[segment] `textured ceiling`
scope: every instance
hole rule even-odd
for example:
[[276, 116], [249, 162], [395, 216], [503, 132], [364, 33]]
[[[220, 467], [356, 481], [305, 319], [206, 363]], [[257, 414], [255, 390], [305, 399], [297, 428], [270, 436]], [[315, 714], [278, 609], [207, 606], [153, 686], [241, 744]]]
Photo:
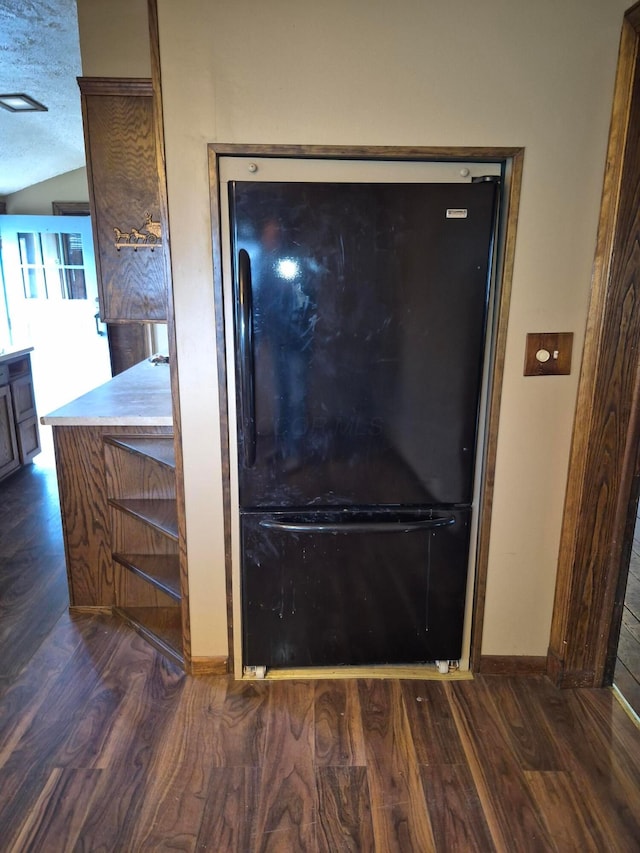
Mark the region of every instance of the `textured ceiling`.
[[84, 166], [85, 159], [79, 89], [75, 78], [82, 73], [78, 37], [76, 0], [0, 0], [0, 93], [26, 93], [47, 106], [49, 112], [12, 113], [0, 108], [0, 197], [64, 173]]

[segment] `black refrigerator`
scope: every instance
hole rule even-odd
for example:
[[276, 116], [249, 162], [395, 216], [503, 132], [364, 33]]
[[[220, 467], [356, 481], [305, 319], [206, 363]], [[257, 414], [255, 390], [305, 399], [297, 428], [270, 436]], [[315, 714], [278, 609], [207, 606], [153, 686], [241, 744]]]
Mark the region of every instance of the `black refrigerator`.
[[455, 660], [461, 657], [479, 407], [499, 184], [494, 177], [469, 183], [301, 183], [234, 181], [229, 183], [234, 319], [241, 572], [243, 666], [286, 667], [397, 664]]

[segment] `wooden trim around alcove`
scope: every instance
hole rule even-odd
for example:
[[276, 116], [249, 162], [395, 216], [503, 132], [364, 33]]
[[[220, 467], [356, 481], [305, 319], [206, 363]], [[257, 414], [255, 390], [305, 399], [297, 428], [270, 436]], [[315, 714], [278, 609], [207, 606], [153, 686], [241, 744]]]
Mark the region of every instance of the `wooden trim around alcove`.
[[488, 391], [482, 474], [470, 655], [471, 668], [484, 671], [481, 649], [488, 567], [489, 545], [494, 486], [498, 431], [514, 258], [524, 155], [523, 147], [423, 147], [337, 146], [236, 144], [210, 143], [209, 147], [209, 163], [218, 369], [223, 472], [227, 608], [230, 662], [233, 671], [234, 649], [231, 549], [231, 513], [229, 483], [230, 464], [227, 407], [227, 391], [220, 239], [219, 184], [219, 158], [223, 156], [270, 157], [403, 161], [473, 161], [502, 163], [506, 173], [504, 201], [506, 216], [502, 215], [499, 227], [499, 252], [496, 280], [496, 303], [493, 320], [493, 352]]
[[640, 439], [640, 348], [640, 150], [640, 2], [624, 15], [620, 45], [590, 301], [572, 441], [547, 668], [548, 674], [559, 687], [597, 687], [612, 683], [612, 668], [608, 651], [613, 640], [617, 646], [620, 623], [619, 599], [628, 568], [629, 507], [637, 497], [637, 452]]
[[[153, 115], [156, 157], [159, 190], [160, 218], [164, 226], [164, 249], [163, 254], [167, 289], [167, 326], [170, 360], [170, 366], [176, 481], [176, 498], [178, 529], [178, 548], [179, 554], [184, 668], [187, 673], [194, 672], [194, 662], [192, 658], [189, 598], [188, 561], [187, 552], [185, 498], [184, 491], [182, 439], [180, 401], [172, 279], [171, 252], [164, 139], [162, 94], [158, 20], [156, 0], [148, 0], [148, 13], [153, 105]], [[202, 658], [198, 660], [197, 669], [201, 673], [219, 670], [219, 661], [214, 657], [208, 665], [214, 669], [207, 670]]]

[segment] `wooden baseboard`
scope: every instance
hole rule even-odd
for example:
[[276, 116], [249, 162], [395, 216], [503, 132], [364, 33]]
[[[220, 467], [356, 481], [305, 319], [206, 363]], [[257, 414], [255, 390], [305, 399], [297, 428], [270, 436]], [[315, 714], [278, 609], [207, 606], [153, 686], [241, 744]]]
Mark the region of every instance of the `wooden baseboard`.
[[218, 657], [192, 657], [189, 667], [189, 674], [197, 676], [214, 675], [216, 676], [227, 675], [229, 671], [228, 664], [228, 659], [225, 655]]
[[509, 675], [528, 676], [546, 674], [547, 668], [547, 656], [498, 656], [486, 655], [480, 657], [480, 664], [476, 672], [485, 675]]

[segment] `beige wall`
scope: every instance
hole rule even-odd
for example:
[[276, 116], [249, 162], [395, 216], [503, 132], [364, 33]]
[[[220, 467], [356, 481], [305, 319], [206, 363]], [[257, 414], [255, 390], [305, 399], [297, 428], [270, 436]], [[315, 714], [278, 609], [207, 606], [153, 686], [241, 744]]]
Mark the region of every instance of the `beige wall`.
[[78, 23], [83, 76], [122, 77], [140, 77], [149, 78], [151, 74], [147, 4], [146, 0], [77, 0]]
[[[509, 0], [461, 0], [455, 4], [424, 0], [326, 0], [321, 4], [287, 0], [218, 2], [158, 0], [174, 287], [183, 426], [193, 648], [194, 655], [223, 654], [226, 650], [221, 479], [206, 143], [211, 142], [526, 146], [525, 165], [501, 417], [483, 652], [487, 654], [547, 654], [568, 454], [597, 223], [619, 34], [626, 0]], [[570, 377], [523, 378], [523, 342], [527, 331], [573, 331], [576, 335], [573, 373]]]
[[89, 202], [86, 167], [68, 172], [6, 196], [7, 214], [52, 215], [52, 201]]

